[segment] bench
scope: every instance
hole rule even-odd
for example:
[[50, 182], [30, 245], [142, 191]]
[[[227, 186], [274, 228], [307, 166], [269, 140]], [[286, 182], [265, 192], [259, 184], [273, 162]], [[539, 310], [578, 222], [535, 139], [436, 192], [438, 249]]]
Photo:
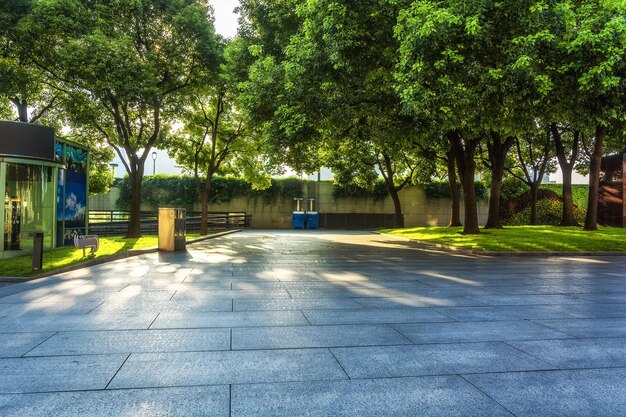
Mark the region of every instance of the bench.
[[86, 256], [85, 250], [90, 248], [90, 254], [96, 253], [99, 248], [99, 237], [96, 235], [87, 235], [83, 236], [74, 236], [74, 244], [75, 248], [83, 250], [83, 257]]

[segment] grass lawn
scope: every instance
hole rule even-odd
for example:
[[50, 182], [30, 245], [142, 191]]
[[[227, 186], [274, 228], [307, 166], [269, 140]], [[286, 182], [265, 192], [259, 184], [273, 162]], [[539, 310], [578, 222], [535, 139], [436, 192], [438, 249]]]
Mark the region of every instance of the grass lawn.
[[[0, 261], [0, 276], [19, 277], [31, 276], [73, 265], [99, 258], [112, 255], [131, 250], [145, 249], [145, 248], [157, 246], [158, 242], [157, 235], [128, 239], [117, 237], [101, 238], [99, 250], [96, 254], [83, 257], [83, 251], [70, 246], [44, 252], [43, 259], [43, 269], [40, 271], [32, 271], [32, 255], [22, 256]], [[200, 236], [197, 234], [188, 234], [187, 237], [191, 239]]]
[[496, 230], [481, 230], [481, 235], [461, 235], [462, 228], [428, 227], [382, 230], [381, 232], [418, 240], [486, 251], [520, 251], [537, 252], [562, 251], [566, 252], [583, 251], [587, 252], [596, 251], [626, 251], [626, 229], [618, 228], [601, 228], [595, 232], [586, 232], [577, 227], [533, 226], [509, 226], [504, 229]]

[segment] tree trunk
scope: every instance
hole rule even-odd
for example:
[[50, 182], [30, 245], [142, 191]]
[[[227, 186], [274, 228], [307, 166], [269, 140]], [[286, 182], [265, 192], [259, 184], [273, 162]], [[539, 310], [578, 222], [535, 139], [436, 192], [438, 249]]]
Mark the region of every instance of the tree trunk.
[[128, 229], [126, 236], [128, 238], [137, 238], [141, 237], [141, 185], [143, 177], [143, 169], [131, 173], [130, 177], [131, 187], [131, 194], [130, 213]]
[[201, 220], [200, 235], [203, 236], [208, 235], [208, 193], [205, 188], [200, 192], [201, 208]]
[[601, 166], [601, 161], [603, 154], [603, 142], [607, 132], [607, 128], [603, 126], [597, 126], [594, 141], [590, 164], [589, 181], [589, 195], [588, 199], [587, 210], [584, 227], [584, 231], [593, 231], [597, 230], [597, 217], [598, 205], [599, 181]]
[[391, 187], [388, 191], [390, 195], [394, 205], [395, 224], [395, 228], [404, 228], [404, 217], [402, 213], [401, 203], [398, 191], [395, 187]]
[[464, 209], [465, 209], [463, 234], [480, 234], [478, 222], [478, 217], [477, 202], [474, 179], [476, 166], [475, 161], [475, 152], [479, 143], [479, 139], [469, 140], [464, 144], [459, 134], [453, 133], [450, 137], [453, 147], [457, 164], [462, 181], [464, 197]]
[[501, 172], [492, 170], [492, 177], [490, 190], [489, 205], [488, 220], [484, 227], [486, 229], [492, 229], [494, 228], [499, 229], [503, 228], [500, 212], [501, 191], [504, 173], [504, 169]]
[[446, 162], [447, 162], [448, 179], [451, 193], [451, 198], [452, 202], [450, 219], [448, 227], [458, 227], [463, 225], [460, 219], [460, 193], [457, 181], [456, 168], [454, 155], [453, 151], [449, 151], [446, 156], [447, 156]]
[[572, 191], [572, 173], [573, 169], [569, 166], [565, 167], [561, 166], [563, 177], [562, 191], [563, 205], [562, 219], [559, 225], [562, 226], [579, 226], [574, 216], [574, 205]]
[[503, 228], [500, 213], [501, 190], [505, 169], [506, 157], [514, 142], [514, 138], [510, 137], [503, 142], [498, 134], [492, 134], [491, 142], [488, 145], [491, 174], [491, 182], [488, 218], [484, 229], [497, 228]]
[[540, 183], [537, 182], [530, 185], [531, 201], [531, 205], [530, 220], [529, 225], [537, 225], [538, 221], [537, 205], [538, 197], [538, 191]]
[[14, 97], [16, 98], [11, 98], [10, 100], [16, 107], [18, 114], [18, 119], [20, 122], [27, 123], [29, 122], [28, 111], [28, 103], [24, 100], [18, 99], [20, 98]]
[[563, 175], [563, 184], [562, 189], [563, 207], [561, 223], [558, 226], [578, 226], [574, 216], [574, 206], [572, 192], [572, 172], [578, 156], [579, 142], [579, 138], [580, 132], [575, 132], [571, 153], [571, 159], [568, 160], [563, 142], [562, 136], [556, 124], [552, 124], [550, 128], [555, 145], [557, 158]]
[[205, 181], [204, 187], [200, 194], [201, 194], [201, 227], [200, 234], [203, 236], [208, 235], [208, 201], [212, 186], [212, 180], [213, 174], [209, 172]]

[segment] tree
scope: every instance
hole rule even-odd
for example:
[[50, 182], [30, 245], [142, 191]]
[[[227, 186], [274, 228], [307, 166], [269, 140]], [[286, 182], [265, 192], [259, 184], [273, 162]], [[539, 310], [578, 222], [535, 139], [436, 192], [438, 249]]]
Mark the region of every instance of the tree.
[[581, 143], [581, 135], [585, 134], [579, 130], [573, 130], [561, 127], [555, 123], [551, 123], [550, 129], [555, 146], [556, 156], [562, 173], [563, 181], [562, 191], [563, 205], [562, 219], [559, 226], [579, 226], [574, 216], [574, 204], [572, 192], [572, 173], [578, 161], [579, 150]]
[[[298, 171], [312, 172], [318, 168], [318, 159], [319, 131], [303, 110], [322, 106], [309, 104], [317, 95], [305, 95], [306, 85], [312, 85], [307, 78], [299, 78], [298, 67], [294, 65], [287, 56], [292, 38], [298, 34], [302, 27], [303, 18], [295, 11], [305, 2], [302, 0], [242, 0], [237, 10], [240, 14], [239, 38], [230, 44], [229, 51], [239, 64], [229, 73], [237, 85], [238, 109], [245, 115], [249, 128], [254, 130], [254, 135], [259, 135], [271, 150], [267, 157], [276, 168], [287, 165]], [[289, 73], [293, 81], [286, 81]]]
[[[597, 206], [600, 168], [606, 138], [619, 124], [624, 114], [624, 96], [626, 88], [626, 73], [624, 60], [626, 39], [622, 35], [626, 29], [625, 7], [623, 1], [585, 0], [576, 2], [560, 1], [538, 3], [532, 12], [542, 24], [535, 26], [535, 31], [519, 39], [519, 44], [524, 52], [519, 64], [545, 88], [543, 125], [569, 126], [572, 131], [578, 131], [581, 139], [584, 131], [589, 139], [588, 144], [590, 158], [589, 167], [589, 197], [584, 230], [597, 230]], [[563, 143], [563, 148], [557, 151], [565, 173], [571, 172], [575, 157], [566, 162], [564, 155], [568, 147]], [[569, 196], [564, 195], [566, 201], [564, 205], [563, 224], [573, 224]], [[579, 142], [575, 148], [573, 142], [569, 147], [578, 153]], [[558, 147], [558, 133], [552, 129]], [[564, 192], [569, 187], [564, 181]]]
[[86, 0], [53, 0], [37, 3], [28, 17], [24, 31], [30, 42], [30, 56], [35, 65], [65, 93], [64, 105], [73, 126], [90, 131], [93, 136], [98, 136], [112, 148], [120, 158], [131, 180], [132, 196], [128, 237], [138, 237], [140, 232], [141, 184], [146, 159], [152, 148], [160, 143], [167, 129], [164, 125], [173, 118], [171, 113], [175, 110], [182, 93], [193, 86], [212, 68], [216, 67], [216, 38], [212, 24], [211, 9], [201, 0], [113, 0], [96, 4]]
[[424, 114], [436, 120], [451, 142], [463, 186], [465, 207], [464, 233], [471, 234], [479, 233], [474, 183], [476, 153], [481, 145], [487, 144], [487, 164], [491, 171], [491, 192], [488, 227], [501, 227], [499, 216], [500, 190], [506, 157], [515, 136], [533, 126], [533, 107], [538, 93], [533, 79], [518, 69], [518, 56], [515, 46], [516, 40], [527, 31], [530, 24], [525, 17], [535, 2], [531, 0], [505, 3], [482, 0], [464, 1], [458, 0], [410, 1], [400, 13], [395, 33], [400, 42], [400, 59], [395, 76], [405, 105], [417, 118]]
[[[398, 192], [411, 182], [415, 168], [410, 155], [414, 155], [415, 122], [402, 113], [399, 97], [393, 87], [393, 69], [395, 65], [397, 44], [392, 33], [398, 8], [381, 0], [356, 1], [352, 0], [307, 2], [293, 0], [272, 2], [244, 1], [241, 8], [244, 17], [241, 31], [253, 44], [252, 50], [256, 58], [243, 85], [242, 101], [252, 121], [264, 131], [275, 154], [282, 156], [282, 161], [299, 170], [309, 171], [318, 168], [322, 162], [339, 172], [348, 167], [358, 174], [346, 178], [370, 178], [373, 173], [382, 175], [394, 205], [396, 224], [401, 227], [403, 218]], [[355, 155], [337, 154], [337, 149], [343, 149]]]
[[518, 163], [517, 168], [523, 173], [523, 177], [517, 174], [516, 169], [509, 169], [510, 174], [516, 177], [529, 186], [531, 197], [531, 209], [529, 223], [531, 225], [536, 225], [538, 221], [537, 209], [538, 191], [545, 174], [553, 171], [554, 167], [552, 161], [553, 158], [551, 136], [549, 129], [542, 132], [529, 133], [520, 137], [516, 138], [515, 143], [517, 154]]
[[[404, 217], [399, 193], [408, 186], [420, 180], [425, 181], [430, 179], [433, 171], [432, 160], [427, 160], [413, 151], [415, 147], [408, 146], [405, 142], [393, 140], [403, 136], [398, 130], [406, 125], [401, 124], [389, 125], [383, 120], [378, 120], [371, 123], [375, 128], [364, 122], [350, 130], [350, 133], [333, 138], [328, 138], [325, 142], [325, 157], [321, 159], [325, 166], [330, 167], [335, 174], [335, 181], [342, 184], [349, 183], [355, 183], [365, 188], [370, 188], [377, 178], [382, 177], [388, 194], [392, 201], [394, 208], [395, 227], [404, 228]], [[404, 132], [404, 138], [410, 133]]]
[[36, 67], [30, 58], [28, 43], [23, 35], [23, 22], [31, 11], [33, 6], [32, 0], [15, 0], [0, 3], [0, 105], [3, 109], [3, 117], [26, 123], [35, 123], [44, 120], [47, 125], [56, 126], [58, 122], [54, 116], [47, 118], [58, 103], [58, 95], [52, 86], [47, 84], [42, 71]]
[[[446, 172], [441, 176], [447, 179], [451, 195], [451, 201], [450, 218], [448, 223], [448, 227], [458, 227], [463, 226], [461, 219], [461, 208], [460, 204], [461, 198], [460, 188], [458, 181], [457, 169], [454, 151], [446, 138], [436, 137], [437, 133], [433, 131], [432, 135], [438, 140], [433, 140], [429, 137], [424, 143], [417, 142], [421, 158], [431, 161], [434, 165], [432, 167], [435, 173], [440, 172]], [[444, 165], [442, 169], [436, 161], [438, 161]]]
[[490, 137], [487, 142], [487, 156], [483, 161], [491, 173], [491, 192], [489, 200], [489, 209], [487, 222], [485, 226], [486, 229], [493, 228], [503, 228], [500, 216], [501, 189], [506, 167], [507, 156], [509, 151], [516, 142], [516, 139], [513, 135], [502, 139], [501, 135], [495, 132], [491, 132]]
[[589, 194], [584, 230], [590, 231], [597, 230], [597, 213], [601, 162], [604, 152], [604, 142], [611, 129], [617, 128], [626, 115], [626, 54], [626, 39], [623, 35], [626, 31], [626, 6], [621, 2], [591, 0], [582, 2], [577, 9], [577, 18], [576, 27], [571, 27], [568, 39], [568, 48], [571, 56], [575, 58], [572, 66], [578, 77], [579, 88], [583, 95], [583, 105], [589, 112], [589, 120], [594, 132], [590, 145]]
[[232, 93], [222, 84], [222, 88], [210, 89], [202, 96], [198, 95], [192, 97], [188, 108], [183, 111], [181, 117], [185, 127], [168, 141], [168, 147], [178, 163], [187, 168], [193, 174], [201, 205], [201, 235], [208, 234], [208, 206], [214, 175], [228, 173], [246, 177], [257, 189], [269, 186], [269, 178], [263, 175], [264, 170], [261, 144], [252, 137], [247, 130], [245, 122], [234, 106]]

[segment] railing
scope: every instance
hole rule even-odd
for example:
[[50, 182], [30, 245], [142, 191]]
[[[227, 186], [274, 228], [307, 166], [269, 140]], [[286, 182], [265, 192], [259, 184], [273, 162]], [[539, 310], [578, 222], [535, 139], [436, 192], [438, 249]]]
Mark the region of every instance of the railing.
[[[93, 234], [101, 236], [121, 236], [127, 233], [128, 228], [130, 213], [126, 211], [95, 211], [89, 211], [89, 234]], [[252, 215], [244, 213], [214, 212], [208, 213], [208, 228], [213, 231], [220, 230], [247, 228], [251, 226]], [[141, 215], [140, 225], [142, 234], [158, 234], [158, 213], [150, 212], [142, 212]], [[187, 233], [199, 232], [201, 225], [201, 218], [199, 213], [191, 213], [186, 220], [186, 229]]]

